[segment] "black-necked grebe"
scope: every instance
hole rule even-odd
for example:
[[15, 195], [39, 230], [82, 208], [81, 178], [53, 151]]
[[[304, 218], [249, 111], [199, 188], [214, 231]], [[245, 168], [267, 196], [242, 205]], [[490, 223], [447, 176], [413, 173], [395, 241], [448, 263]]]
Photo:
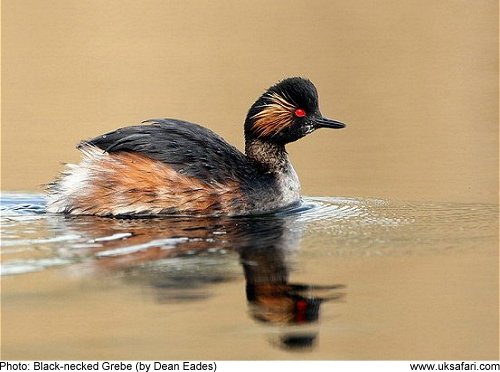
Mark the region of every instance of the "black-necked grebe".
[[343, 128], [346, 124], [323, 117], [319, 111], [317, 90], [309, 80], [297, 77], [286, 79], [269, 88], [250, 108], [244, 124], [245, 138], [245, 155], [215, 133], [199, 125], [174, 119], [146, 120], [144, 125], [126, 127], [80, 143], [77, 148], [83, 153], [83, 158], [79, 165], [67, 165], [61, 176], [48, 186], [48, 212], [82, 215], [116, 216], [189, 215], [243, 215], [269, 212], [297, 203], [300, 199], [300, 184], [285, 149], [286, 144], [297, 140], [319, 128]]

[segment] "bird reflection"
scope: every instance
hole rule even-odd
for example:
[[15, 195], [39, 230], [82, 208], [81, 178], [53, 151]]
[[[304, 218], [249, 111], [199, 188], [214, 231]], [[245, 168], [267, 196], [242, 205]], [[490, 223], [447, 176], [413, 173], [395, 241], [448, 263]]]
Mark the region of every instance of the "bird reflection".
[[234, 279], [236, 275], [224, 270], [228, 257], [233, 258], [236, 253], [243, 268], [246, 284], [246, 294], [250, 316], [260, 323], [273, 326], [276, 331], [271, 339], [272, 344], [288, 350], [305, 350], [313, 348], [316, 344], [318, 330], [309, 326], [318, 321], [320, 308], [324, 302], [336, 300], [343, 296], [338, 291], [343, 285], [314, 285], [289, 282], [289, 275], [294, 253], [299, 248], [302, 232], [302, 225], [292, 214], [238, 218], [187, 218], [113, 219], [90, 217], [65, 217], [65, 226], [84, 237], [86, 243], [77, 250], [82, 253], [82, 248], [96, 258], [91, 265], [100, 271], [119, 271], [125, 273], [128, 280], [145, 283], [153, 288], [159, 302], [200, 299], [208, 296], [206, 286]]
[[[250, 223], [246, 230], [250, 239], [244, 242], [237, 248], [244, 271], [246, 282], [246, 295], [252, 317], [258, 321], [269, 324], [281, 326], [288, 325], [306, 325], [318, 321], [320, 307], [323, 302], [342, 298], [342, 293], [332, 292], [343, 287], [342, 285], [319, 286], [294, 283], [289, 283], [289, 265], [287, 260], [292, 244], [298, 244], [300, 240], [298, 225], [288, 226], [286, 219], [276, 218], [271, 220]], [[292, 350], [314, 347], [317, 336], [317, 331], [303, 330], [299, 328], [292, 332], [285, 332], [279, 336], [278, 346]], [[256, 242], [251, 237], [263, 237]], [[324, 292], [321, 296], [318, 292]], [[295, 239], [290, 238], [295, 235]]]

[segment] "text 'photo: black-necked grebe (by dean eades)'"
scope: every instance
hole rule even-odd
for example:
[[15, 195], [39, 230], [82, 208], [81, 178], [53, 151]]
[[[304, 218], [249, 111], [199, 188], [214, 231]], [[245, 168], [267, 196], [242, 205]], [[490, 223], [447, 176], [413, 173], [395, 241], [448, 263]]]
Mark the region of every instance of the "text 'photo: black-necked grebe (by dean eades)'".
[[297, 175], [288, 158], [285, 145], [303, 137], [319, 128], [343, 128], [346, 124], [323, 117], [319, 109], [317, 89], [309, 80], [297, 76], [283, 80], [272, 86], [250, 107], [244, 124], [245, 144], [245, 155], [209, 129], [193, 123], [172, 119], [157, 119], [144, 121], [144, 125], [125, 127], [80, 143], [77, 148], [84, 154], [80, 164], [67, 164], [61, 175], [48, 186], [47, 212], [62, 213], [78, 215], [121, 216], [189, 215], [199, 216], [242, 215], [268, 213], [300, 202], [300, 185]]

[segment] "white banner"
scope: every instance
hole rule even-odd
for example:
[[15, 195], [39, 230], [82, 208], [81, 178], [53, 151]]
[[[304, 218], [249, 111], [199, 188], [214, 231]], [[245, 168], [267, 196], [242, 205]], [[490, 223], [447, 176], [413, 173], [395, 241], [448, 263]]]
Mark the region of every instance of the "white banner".
[[228, 371], [249, 372], [275, 371], [279, 368], [296, 371], [321, 372], [319, 371], [337, 372], [382, 371], [386, 372], [397, 371], [500, 371], [500, 363], [496, 361], [360, 361], [0, 361], [0, 371], [116, 371], [152, 372], [163, 371], [214, 371], [224, 372]]

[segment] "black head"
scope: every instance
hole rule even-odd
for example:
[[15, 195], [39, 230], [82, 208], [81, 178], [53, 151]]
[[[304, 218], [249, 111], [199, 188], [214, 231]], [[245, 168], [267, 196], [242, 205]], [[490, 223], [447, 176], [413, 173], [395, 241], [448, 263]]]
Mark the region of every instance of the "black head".
[[284, 80], [271, 87], [253, 104], [248, 113], [245, 123], [245, 140], [258, 139], [268, 142], [283, 144], [295, 141], [319, 128], [341, 128], [346, 127], [343, 123], [323, 117], [319, 109], [317, 90], [311, 81], [298, 77], [292, 77]]

